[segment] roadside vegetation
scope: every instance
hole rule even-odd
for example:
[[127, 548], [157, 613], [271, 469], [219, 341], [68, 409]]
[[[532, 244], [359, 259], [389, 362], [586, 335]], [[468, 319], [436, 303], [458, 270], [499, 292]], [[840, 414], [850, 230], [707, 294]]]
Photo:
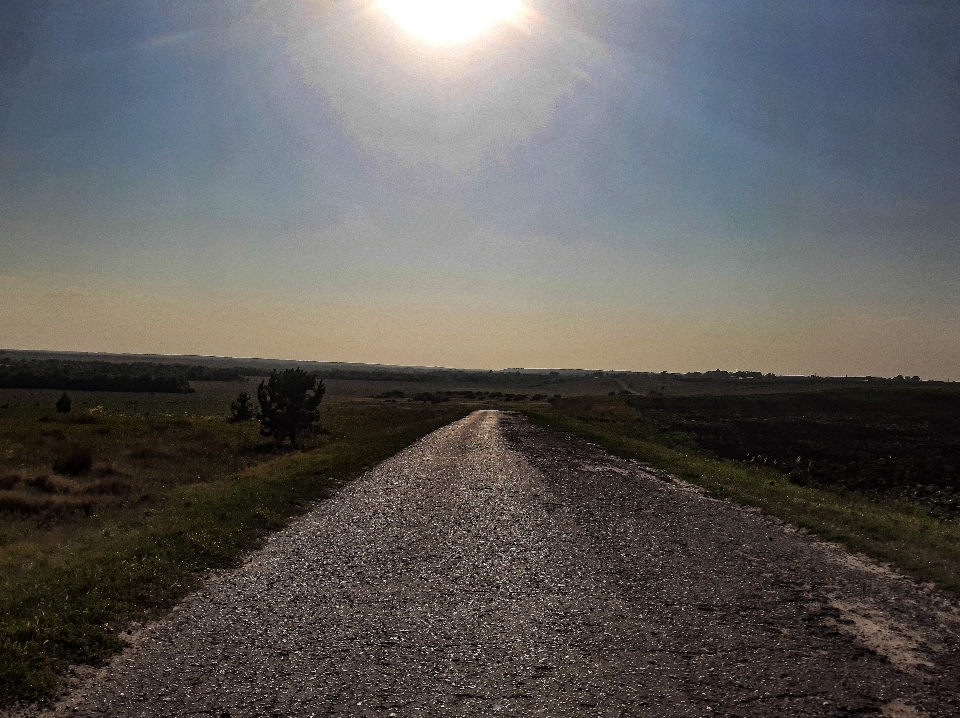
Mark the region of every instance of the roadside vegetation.
[[580, 436], [624, 458], [635, 459], [705, 488], [710, 494], [751, 507], [893, 567], [910, 576], [960, 595], [960, 519], [957, 502], [956, 455], [960, 392], [950, 389], [918, 389], [849, 391], [817, 396], [690, 397], [665, 400], [657, 397], [572, 397], [553, 403], [549, 410], [532, 409], [525, 412], [540, 425]]
[[433, 430], [470, 412], [469, 406], [420, 402], [332, 403], [319, 409], [319, 430], [298, 434], [299, 451], [261, 437], [257, 421], [229, 421], [238, 384], [191, 394], [167, 395], [71, 392], [72, 411], [56, 411], [55, 404], [63, 392], [2, 391], [4, 411], [0, 411], [0, 707], [22, 701], [48, 701], [60, 691], [65, 670], [71, 664], [101, 664], [122, 647], [126, 630], [161, 614], [198, 585], [208, 570], [231, 567], [247, 552], [331, 490]]

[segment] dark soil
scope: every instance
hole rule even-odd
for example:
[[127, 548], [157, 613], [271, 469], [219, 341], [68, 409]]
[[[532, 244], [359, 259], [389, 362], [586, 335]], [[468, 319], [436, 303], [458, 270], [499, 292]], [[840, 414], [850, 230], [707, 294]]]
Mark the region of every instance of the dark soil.
[[662, 432], [686, 434], [701, 448], [725, 458], [765, 465], [790, 474], [795, 481], [841, 486], [859, 491], [893, 493], [938, 503], [945, 510], [960, 511], [960, 392], [946, 389], [890, 388], [795, 394], [629, 399], [643, 418]]

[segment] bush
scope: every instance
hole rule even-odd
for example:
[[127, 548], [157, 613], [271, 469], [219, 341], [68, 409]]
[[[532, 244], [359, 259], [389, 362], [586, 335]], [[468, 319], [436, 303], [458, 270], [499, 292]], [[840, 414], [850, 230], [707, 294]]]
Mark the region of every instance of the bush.
[[47, 493], [52, 493], [54, 490], [53, 485], [51, 484], [49, 476], [45, 475], [39, 475], [26, 481], [26, 485], [31, 488], [37, 489], [39, 491]]
[[45, 507], [49, 500], [45, 498], [18, 492], [2, 492], [0, 495], [0, 511], [7, 511], [14, 513], [27, 515], [40, 513]]
[[414, 397], [415, 401], [429, 402], [433, 404], [437, 404], [443, 402], [450, 402], [450, 397], [437, 394], [433, 394], [430, 392], [423, 392]]
[[92, 454], [89, 448], [85, 447], [77, 446], [72, 448], [53, 462], [53, 469], [57, 474], [75, 476], [85, 474], [91, 470], [93, 462]]
[[256, 394], [261, 407], [257, 417], [261, 423], [261, 435], [273, 437], [278, 444], [289, 438], [292, 446], [298, 446], [298, 437], [310, 431], [318, 418], [317, 409], [325, 392], [325, 386], [316, 376], [297, 367], [279, 372], [274, 370], [267, 381], [261, 381]]
[[231, 413], [230, 422], [237, 423], [247, 421], [254, 418], [255, 414], [251, 399], [246, 392], [241, 392], [230, 406]]
[[72, 402], [69, 396], [64, 392], [61, 397], [57, 400], [55, 406], [58, 413], [69, 413], [71, 410]]

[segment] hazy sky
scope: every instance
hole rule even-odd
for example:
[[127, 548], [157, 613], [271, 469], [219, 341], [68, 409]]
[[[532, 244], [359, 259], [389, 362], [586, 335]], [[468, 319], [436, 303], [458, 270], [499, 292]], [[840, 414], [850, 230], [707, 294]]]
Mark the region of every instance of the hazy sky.
[[682, 371], [721, 368], [795, 373], [960, 376], [960, 4], [954, 0], [671, 0], [528, 2], [517, 22], [502, 23], [466, 43], [437, 46], [408, 33], [374, 0], [0, 0], [0, 348], [210, 354], [473, 367], [550, 366]]

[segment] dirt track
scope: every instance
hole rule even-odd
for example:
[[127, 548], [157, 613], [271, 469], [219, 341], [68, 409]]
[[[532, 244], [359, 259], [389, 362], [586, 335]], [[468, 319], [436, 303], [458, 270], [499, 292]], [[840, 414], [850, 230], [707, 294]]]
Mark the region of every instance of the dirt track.
[[380, 465], [274, 538], [239, 570], [212, 581], [168, 619], [143, 632], [129, 651], [57, 707], [57, 714], [93, 716], [796, 716], [960, 716], [960, 617], [948, 603], [913, 583], [865, 565], [828, 546], [567, 437], [548, 434], [510, 415], [477, 411]]

